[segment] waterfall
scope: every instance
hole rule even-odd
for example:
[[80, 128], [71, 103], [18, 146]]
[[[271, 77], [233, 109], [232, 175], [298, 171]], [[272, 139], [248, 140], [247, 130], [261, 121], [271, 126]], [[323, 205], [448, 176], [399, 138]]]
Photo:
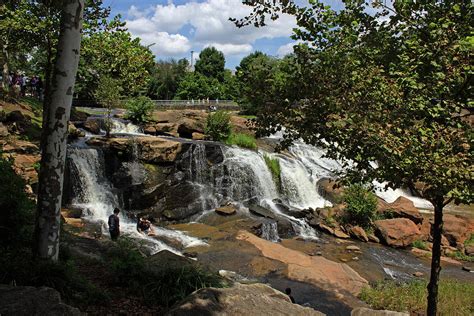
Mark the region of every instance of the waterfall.
[[119, 119], [113, 118], [111, 118], [112, 127], [111, 129], [111, 133], [114, 134], [138, 135], [142, 135], [142, 131], [140, 127], [129, 122], [123, 121]]
[[261, 230], [261, 238], [274, 242], [276, 242], [280, 241], [280, 239], [278, 233], [277, 222], [271, 221], [268, 222], [266, 221], [262, 223]]
[[[96, 149], [88, 148], [68, 147], [68, 156], [70, 163], [73, 180], [73, 187], [75, 194], [72, 203], [75, 206], [85, 210], [84, 218], [94, 222], [101, 222], [103, 233], [107, 234], [107, 228], [106, 224], [115, 207], [120, 207], [120, 203], [116, 195], [113, 191], [113, 187], [107, 179], [105, 175], [105, 162], [102, 152]], [[153, 254], [162, 250], [168, 250], [178, 254], [178, 251], [168, 246], [164, 243], [154, 238], [138, 233], [135, 222], [126, 217], [124, 211], [119, 214], [121, 222], [121, 232], [134, 238], [142, 240], [150, 249]], [[177, 240], [185, 247], [200, 245], [206, 244], [198, 239], [188, 236], [181, 232], [159, 227], [155, 227], [155, 234], [159, 236], [169, 237]]]

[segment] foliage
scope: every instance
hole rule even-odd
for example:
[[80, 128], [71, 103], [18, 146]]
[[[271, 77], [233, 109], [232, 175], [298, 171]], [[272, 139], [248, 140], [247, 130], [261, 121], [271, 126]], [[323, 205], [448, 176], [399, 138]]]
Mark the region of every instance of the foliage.
[[263, 109], [266, 104], [271, 101], [271, 90], [273, 82], [273, 78], [276, 68], [277, 60], [261, 52], [257, 51], [243, 58], [239, 66], [236, 67], [236, 75], [240, 88], [240, 93], [238, 102], [244, 113], [249, 114], [254, 114]]
[[[426, 309], [426, 291], [427, 281], [415, 281], [399, 284], [394, 281], [383, 281], [370, 288], [363, 289], [360, 295], [361, 299], [369, 304], [372, 308], [390, 310], [402, 312], [408, 311], [411, 314], [423, 314]], [[439, 315], [471, 315], [474, 311], [474, 284], [471, 282], [462, 282], [447, 279], [440, 281], [439, 294]]]
[[375, 219], [376, 215], [377, 201], [377, 197], [372, 191], [368, 190], [366, 186], [359, 184], [350, 185], [344, 192], [343, 200], [346, 205], [345, 210], [346, 216], [343, 220], [347, 222], [352, 224], [356, 224], [366, 228], [371, 226], [372, 221]]
[[429, 248], [425, 241], [420, 240], [416, 240], [412, 243], [412, 247], [424, 250], [429, 250]]
[[30, 200], [25, 192], [25, 183], [23, 179], [14, 172], [11, 161], [3, 157], [0, 150], [0, 173], [1, 177], [0, 186], [0, 234], [1, 248], [7, 251], [8, 249], [18, 247], [19, 244], [24, 244], [31, 240], [33, 231], [34, 215], [34, 203]]
[[148, 86], [147, 96], [154, 99], [161, 100], [170, 100], [174, 99], [180, 83], [186, 74], [189, 64], [187, 59], [184, 58], [177, 61], [173, 59], [169, 61], [158, 61], [151, 70], [151, 79]]
[[126, 118], [130, 120], [135, 123], [141, 124], [149, 121], [151, 113], [155, 107], [155, 103], [149, 98], [145, 96], [141, 96], [136, 98], [131, 99], [126, 102], [127, 113], [126, 114]]
[[109, 251], [108, 256], [113, 274], [117, 283], [126, 285], [132, 293], [140, 293], [145, 301], [150, 305], [157, 304], [165, 306], [170, 306], [176, 302], [184, 298], [196, 290], [206, 287], [222, 287], [224, 284], [219, 276], [209, 271], [204, 270], [194, 265], [161, 267], [154, 268], [150, 266], [146, 265], [144, 257], [138, 251], [136, 245], [130, 240], [122, 239], [113, 247]]
[[154, 66], [153, 55], [149, 48], [142, 45], [139, 38], [132, 39], [131, 34], [120, 27], [111, 26], [102, 31], [94, 33], [89, 36], [84, 38], [82, 43], [80, 64], [79, 66], [76, 90], [82, 98], [89, 98], [97, 93], [96, 88], [98, 83], [103, 76], [116, 78], [121, 91], [127, 96], [136, 96], [143, 92], [145, 92], [151, 77], [149, 70]]
[[200, 52], [199, 57], [195, 65], [195, 72], [199, 73], [206, 77], [216, 79], [220, 82], [224, 81], [225, 59], [224, 54], [213, 47], [207, 47]]
[[464, 245], [466, 246], [470, 245], [474, 245], [474, 234], [471, 234], [469, 238], [465, 240]]
[[264, 154], [264, 160], [272, 175], [274, 181], [279, 185], [281, 184], [281, 169], [279, 161], [277, 158], [273, 158], [270, 156], [266, 154]]
[[257, 148], [257, 144], [254, 136], [242, 133], [231, 133], [229, 137], [225, 140], [226, 144], [231, 145], [235, 145], [241, 147], [256, 150]]
[[453, 252], [448, 252], [446, 256], [451, 257], [457, 260], [469, 262], [474, 262], [474, 256], [467, 255], [463, 252], [459, 250], [457, 250]]
[[175, 99], [187, 100], [208, 99], [235, 99], [238, 93], [236, 81], [235, 78], [229, 71], [225, 71], [224, 76], [224, 82], [219, 82], [217, 79], [208, 77], [196, 72], [186, 74], [179, 84]]
[[105, 120], [105, 128], [108, 137], [112, 128], [111, 117], [111, 113], [113, 108], [117, 108], [120, 103], [121, 91], [121, 87], [118, 80], [108, 76], [102, 76], [99, 81], [97, 88], [94, 95], [95, 99], [99, 102], [100, 105], [107, 109], [107, 114]]
[[230, 114], [225, 111], [220, 110], [209, 114], [207, 118], [205, 130], [205, 134], [213, 140], [218, 141], [224, 141], [229, 138], [231, 133]]

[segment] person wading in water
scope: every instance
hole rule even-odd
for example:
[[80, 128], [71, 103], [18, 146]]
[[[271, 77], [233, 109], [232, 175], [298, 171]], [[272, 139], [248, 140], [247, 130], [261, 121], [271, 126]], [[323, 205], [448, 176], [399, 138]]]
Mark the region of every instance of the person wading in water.
[[118, 208], [115, 208], [113, 214], [109, 216], [108, 223], [111, 239], [115, 241], [119, 237], [120, 233], [120, 221], [118, 215], [120, 211]]

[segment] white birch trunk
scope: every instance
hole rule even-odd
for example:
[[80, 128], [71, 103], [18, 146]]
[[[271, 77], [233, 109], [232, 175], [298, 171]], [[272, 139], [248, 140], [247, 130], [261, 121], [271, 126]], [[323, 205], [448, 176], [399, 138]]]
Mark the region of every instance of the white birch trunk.
[[42, 154], [39, 178], [39, 185], [35, 234], [35, 246], [34, 253], [38, 258], [57, 261], [59, 252], [60, 213], [67, 141], [68, 124], [76, 75], [79, 61], [84, 0], [63, 0], [61, 28], [57, 51], [57, 56], [53, 74], [49, 103], [45, 108], [42, 135]]

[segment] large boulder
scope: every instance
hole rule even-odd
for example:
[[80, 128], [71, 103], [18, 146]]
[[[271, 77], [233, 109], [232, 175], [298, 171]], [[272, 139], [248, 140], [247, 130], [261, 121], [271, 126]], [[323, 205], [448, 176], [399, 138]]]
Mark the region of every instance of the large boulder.
[[341, 202], [343, 193], [344, 193], [344, 188], [338, 185], [338, 183], [334, 180], [327, 178], [323, 178], [318, 181], [316, 185], [317, 185], [318, 193], [324, 198], [332, 203], [337, 204]]
[[191, 139], [193, 133], [197, 133], [204, 134], [204, 123], [199, 120], [192, 119], [187, 117], [182, 119], [178, 122], [178, 124], [177, 131], [180, 137], [187, 138]]
[[270, 219], [275, 220], [277, 224], [278, 232], [279, 236], [283, 238], [287, 238], [291, 237], [295, 235], [294, 229], [292, 223], [288, 219], [284, 217], [274, 213], [274, 212], [263, 207], [255, 204], [248, 206], [250, 213], [251, 213], [259, 217], [262, 217]]
[[204, 315], [208, 316], [215, 315], [225, 316], [242, 315], [319, 315], [323, 314], [310, 308], [291, 303], [288, 296], [266, 285], [257, 283], [248, 285], [237, 283], [230, 288], [206, 288], [196, 291], [179, 303], [166, 314], [170, 316], [189, 315]]
[[443, 234], [447, 239], [449, 241], [450, 245], [454, 247], [463, 245], [463, 244], [474, 232], [474, 220], [463, 216], [447, 214], [443, 216]]
[[[422, 224], [423, 218], [418, 209], [414, 205], [412, 201], [402, 196], [401, 196], [394, 201], [394, 202], [383, 205], [379, 208], [379, 212], [385, 212], [389, 211], [394, 213], [395, 217], [408, 218], [416, 224]], [[379, 202], [379, 206], [381, 205]]]
[[[176, 161], [178, 155], [181, 151], [181, 143], [164, 138], [141, 136], [134, 139], [139, 150], [137, 159], [150, 163], [155, 163], [172, 162]], [[132, 142], [128, 138], [111, 138], [95, 137], [87, 141], [88, 145], [106, 148], [116, 152], [126, 152], [131, 151]]]
[[415, 240], [419, 240], [421, 236], [420, 232], [418, 228], [415, 223], [408, 219], [404, 218], [397, 218], [393, 219], [380, 220], [375, 221], [376, 231], [377, 234], [381, 240], [381, 241], [390, 246], [395, 247], [406, 247], [412, 244]]
[[61, 302], [60, 294], [55, 290], [51, 288], [43, 287], [38, 288], [26, 286], [18, 286], [0, 285], [0, 315], [50, 315], [54, 316], [71, 315], [81, 315], [81, 313], [78, 309], [65, 304]]
[[96, 119], [90, 118], [85, 121], [83, 126], [85, 130], [86, 130], [94, 134], [100, 134], [101, 128], [103, 123], [101, 119]]
[[366, 233], [362, 227], [358, 226], [352, 226], [347, 229], [347, 230], [350, 236], [354, 238], [358, 239], [362, 241], [367, 242], [369, 241], [369, 239]]

